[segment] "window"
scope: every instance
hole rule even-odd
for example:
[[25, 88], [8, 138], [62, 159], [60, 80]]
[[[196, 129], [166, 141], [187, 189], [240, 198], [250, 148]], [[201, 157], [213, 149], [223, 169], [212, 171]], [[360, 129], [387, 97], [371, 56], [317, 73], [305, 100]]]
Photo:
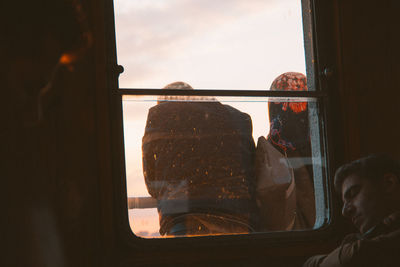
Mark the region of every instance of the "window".
[[118, 93], [122, 101], [126, 180], [130, 226], [135, 235], [145, 238], [235, 234], [251, 234], [261, 232], [296, 231], [318, 229], [328, 221], [326, 178], [325, 131], [323, 114], [325, 93], [315, 85], [309, 1], [288, 0], [254, 1], [207, 1], [171, 0], [138, 1], [114, 0], [118, 63], [124, 66], [125, 71], [119, 79]]

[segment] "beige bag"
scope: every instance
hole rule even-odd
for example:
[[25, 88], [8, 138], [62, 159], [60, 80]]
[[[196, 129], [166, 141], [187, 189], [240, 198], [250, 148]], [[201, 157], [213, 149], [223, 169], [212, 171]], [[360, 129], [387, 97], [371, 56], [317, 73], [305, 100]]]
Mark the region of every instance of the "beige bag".
[[257, 180], [256, 195], [257, 202], [260, 214], [260, 231], [266, 231], [289, 230], [293, 229], [296, 217], [296, 197], [295, 182], [293, 170], [286, 157], [282, 154], [269, 142], [263, 137], [258, 138], [256, 153], [256, 176]]

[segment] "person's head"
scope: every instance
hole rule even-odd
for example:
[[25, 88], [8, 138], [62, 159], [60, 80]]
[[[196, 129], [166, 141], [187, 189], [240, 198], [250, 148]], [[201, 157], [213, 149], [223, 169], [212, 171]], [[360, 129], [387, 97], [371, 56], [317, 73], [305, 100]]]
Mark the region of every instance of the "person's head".
[[336, 172], [334, 181], [336, 191], [340, 194], [343, 201], [343, 207], [342, 212], [345, 217], [350, 219], [355, 226], [359, 229], [360, 233], [364, 233], [374, 226], [380, 223], [387, 216], [396, 211], [400, 211], [400, 163], [386, 155], [371, 155], [341, 166]]
[[[193, 90], [193, 88], [187, 83], [181, 81], [177, 81], [169, 84], [163, 87], [163, 89], [178, 90]], [[157, 99], [157, 104], [159, 104], [163, 102], [167, 102], [170, 100], [184, 100], [187, 98], [184, 96], [159, 96]]]
[[[308, 119], [307, 102], [270, 102], [268, 106], [270, 123], [270, 132], [268, 137], [271, 142], [281, 150], [286, 151], [302, 149], [304, 147], [309, 144], [309, 126]], [[270, 90], [285, 91], [307, 91], [307, 82], [306, 77], [304, 74], [296, 72], [287, 72], [278, 76], [273, 82], [270, 87]]]
[[[159, 96], [157, 99], [157, 104], [164, 103], [171, 101], [181, 101], [185, 102], [196, 101], [215, 101], [215, 98], [206, 96], [190, 96], [180, 95], [176, 96], [172, 95], [167, 95], [163, 96]], [[188, 83], [180, 81], [176, 81], [176, 82], [171, 83], [163, 87], [163, 89], [172, 90], [193, 90], [193, 87], [188, 84]]]

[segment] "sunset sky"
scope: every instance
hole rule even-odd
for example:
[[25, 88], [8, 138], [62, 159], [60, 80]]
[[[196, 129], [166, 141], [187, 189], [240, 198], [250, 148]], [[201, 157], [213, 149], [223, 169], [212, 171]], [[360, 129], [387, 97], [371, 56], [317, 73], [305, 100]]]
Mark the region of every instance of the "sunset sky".
[[[253, 89], [266, 90], [278, 75], [290, 71], [305, 73], [305, 63], [300, 0], [118, 0], [114, 0], [118, 64], [123, 65], [125, 70], [119, 80], [120, 88], [161, 88], [174, 81], [183, 81], [189, 83], [194, 89]], [[155, 104], [155, 98], [147, 97], [131, 97], [124, 100], [124, 126], [128, 196], [148, 196], [143, 179], [141, 156], [141, 142], [144, 132], [148, 109]], [[251, 115], [253, 122], [253, 135], [255, 142], [260, 135], [267, 135], [268, 129], [267, 102], [250, 103], [243, 101], [227, 103]], [[135, 233], [144, 236], [158, 231], [158, 216], [156, 210], [131, 210], [129, 214], [130, 222], [135, 221], [132, 227]]]

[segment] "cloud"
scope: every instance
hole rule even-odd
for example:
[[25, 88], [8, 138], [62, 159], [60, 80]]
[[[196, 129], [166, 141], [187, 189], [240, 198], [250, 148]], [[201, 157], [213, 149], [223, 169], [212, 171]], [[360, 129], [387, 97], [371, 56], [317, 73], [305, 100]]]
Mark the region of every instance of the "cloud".
[[155, 0], [151, 1], [127, 1], [120, 0], [115, 2], [116, 12], [117, 42], [119, 59], [119, 63], [126, 67], [127, 73], [121, 76], [121, 80], [129, 84], [139, 80], [145, 80], [164, 71], [156, 62], [164, 61], [182, 52], [183, 48], [192, 45], [196, 38], [242, 17], [249, 16], [266, 9], [274, 6], [279, 0], [254, 0], [250, 1], [234, 0], [204, 0], [200, 1], [180, 0], [169, 0], [167, 6], [166, 1]]

